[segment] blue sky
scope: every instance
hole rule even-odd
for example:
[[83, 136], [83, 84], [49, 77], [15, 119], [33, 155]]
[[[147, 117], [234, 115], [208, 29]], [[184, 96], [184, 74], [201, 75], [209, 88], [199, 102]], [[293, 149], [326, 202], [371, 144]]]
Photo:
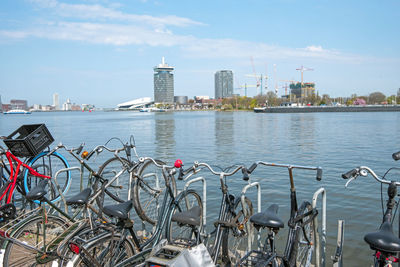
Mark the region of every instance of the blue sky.
[[[61, 103], [69, 98], [76, 103], [90, 103], [100, 107], [114, 107], [119, 103], [140, 97], [153, 96], [153, 67], [160, 63], [164, 55], [168, 64], [174, 66], [175, 95], [205, 95], [214, 96], [214, 74], [217, 70], [229, 69], [234, 72], [235, 88], [245, 84], [256, 84], [255, 78], [245, 76], [254, 73], [251, 61], [253, 57], [255, 72], [268, 75], [268, 90], [273, 90], [276, 84], [280, 95], [284, 93], [285, 80], [300, 80], [300, 72], [295, 69], [303, 66], [314, 69], [304, 73], [304, 80], [315, 82], [319, 94], [328, 94], [334, 97], [349, 96], [353, 93], [365, 95], [379, 90], [387, 95], [395, 94], [400, 86], [400, 41], [399, 28], [400, 1], [337, 1], [317, 0], [297, 1], [291, 0], [251, 1], [177, 1], [127, 0], [123, 1], [93, 0], [70, 1], [54, 0], [3, 0], [0, 6], [0, 94], [4, 104], [11, 99], [27, 99], [29, 104], [52, 104], [52, 93], [59, 93]], [[248, 96], [257, 94], [254, 88], [248, 88]], [[239, 88], [236, 93], [245, 94]]]

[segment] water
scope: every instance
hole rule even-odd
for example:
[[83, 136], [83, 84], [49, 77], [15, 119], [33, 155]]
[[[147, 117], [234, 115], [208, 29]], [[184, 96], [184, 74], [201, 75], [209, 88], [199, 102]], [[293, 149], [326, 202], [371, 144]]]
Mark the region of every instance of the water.
[[[0, 115], [0, 135], [8, 135], [22, 124], [45, 123], [55, 139], [54, 145], [61, 141], [68, 146], [77, 147], [81, 142], [85, 142], [88, 149], [105, 142], [112, 137], [119, 137], [126, 142], [132, 133], [135, 137], [139, 155], [159, 158], [171, 163], [178, 158], [182, 159], [187, 166], [195, 160], [225, 167], [235, 164], [242, 163], [248, 165], [259, 160], [273, 162], [316, 166], [320, 166], [324, 169], [323, 180], [319, 182], [315, 180], [315, 173], [295, 171], [295, 181], [299, 203], [303, 200], [311, 201], [313, 192], [323, 185], [327, 191], [327, 222], [328, 239], [327, 262], [330, 266], [330, 257], [333, 253], [336, 240], [337, 220], [342, 219], [346, 220], [344, 259], [346, 266], [366, 266], [372, 263], [372, 252], [363, 240], [364, 234], [378, 229], [382, 216], [380, 198], [380, 185], [370, 177], [360, 177], [345, 190], [341, 173], [360, 165], [367, 165], [381, 175], [390, 167], [399, 165], [390, 158], [393, 152], [400, 150], [400, 145], [397, 134], [400, 129], [400, 113], [391, 112], [363, 113], [321, 113], [299, 114], [257, 114], [250, 112], [185, 112], [163, 113], [107, 112], [54, 112], [50, 113], [34, 113], [30, 115]], [[252, 176], [252, 180], [262, 182], [262, 207], [276, 202], [280, 206], [279, 214], [284, 221], [288, 220], [289, 206], [289, 182], [287, 173], [284, 169], [260, 168]], [[208, 222], [212, 222], [217, 215], [220, 199], [219, 181], [217, 177], [209, 176], [208, 181]], [[239, 175], [228, 180], [229, 189], [234, 193], [239, 192], [244, 184]], [[284, 245], [287, 226], [279, 235], [279, 242]], [[71, 190], [76, 191], [80, 183], [76, 182]]]

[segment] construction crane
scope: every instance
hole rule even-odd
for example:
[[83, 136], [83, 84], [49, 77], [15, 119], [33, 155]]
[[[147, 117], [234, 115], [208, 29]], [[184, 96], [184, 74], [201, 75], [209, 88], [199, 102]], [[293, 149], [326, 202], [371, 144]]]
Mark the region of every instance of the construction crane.
[[253, 57], [252, 56], [250, 57], [253, 71], [253, 74], [248, 74], [244, 76], [249, 77], [254, 77], [256, 80], [256, 86], [257, 88], [260, 87], [260, 95], [264, 94], [263, 93], [263, 76], [265, 80], [265, 88], [267, 88], [267, 75], [257, 74], [255, 68]]

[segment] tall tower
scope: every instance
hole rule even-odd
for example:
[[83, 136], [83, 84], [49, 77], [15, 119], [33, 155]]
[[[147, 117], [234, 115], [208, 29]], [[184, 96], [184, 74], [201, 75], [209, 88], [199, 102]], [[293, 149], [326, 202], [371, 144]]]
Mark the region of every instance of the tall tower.
[[220, 70], [222, 71], [217, 71], [215, 74], [215, 99], [224, 98], [233, 96], [233, 74], [231, 70]]
[[162, 63], [155, 67], [154, 68], [154, 103], [174, 104], [174, 77], [172, 72], [174, 69], [174, 67], [168, 65], [165, 61], [164, 57], [162, 57]]
[[53, 105], [55, 109], [55, 110], [59, 110], [60, 109], [59, 104], [59, 97], [58, 93], [54, 93], [56, 94], [53, 94]]

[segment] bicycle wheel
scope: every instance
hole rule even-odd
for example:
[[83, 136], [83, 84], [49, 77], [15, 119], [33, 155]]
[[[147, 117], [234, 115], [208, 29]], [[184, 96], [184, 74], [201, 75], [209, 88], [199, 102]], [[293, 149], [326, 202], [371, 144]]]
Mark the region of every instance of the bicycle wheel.
[[[52, 203], [59, 201], [61, 198], [60, 194], [56, 187], [54, 179], [57, 172], [62, 169], [69, 168], [70, 166], [66, 159], [60, 154], [56, 152], [48, 156], [46, 152], [43, 152], [35, 157], [29, 160], [27, 164], [40, 174], [46, 175], [52, 177], [49, 189], [50, 193], [47, 197]], [[71, 175], [69, 170], [64, 172], [60, 172], [57, 177], [57, 183], [60, 187], [60, 191], [64, 196], [68, 190], [71, 184]], [[26, 194], [41, 181], [40, 180], [45, 178], [36, 177], [28, 172], [30, 171], [26, 169], [24, 172], [24, 188]], [[35, 201], [35, 203], [39, 203], [39, 201]]]
[[[104, 199], [102, 204], [115, 204], [115, 201], [122, 202], [128, 200], [129, 182], [129, 173], [126, 166], [130, 166], [130, 162], [124, 158], [119, 159], [115, 157], [109, 159], [100, 166], [98, 173], [101, 177], [110, 181], [118, 174], [123, 171], [105, 190]], [[101, 188], [101, 184], [99, 180], [96, 180], [93, 186], [95, 192]], [[96, 201], [100, 206], [99, 197]]]
[[253, 226], [249, 220], [253, 213], [253, 208], [251, 200], [246, 197], [243, 205], [240, 198], [236, 199], [234, 204], [235, 212], [230, 215], [230, 222], [236, 226], [225, 229], [222, 238], [222, 260], [226, 265], [235, 266], [239, 263], [240, 259], [246, 255], [246, 253], [252, 249], [253, 241], [254, 243]]
[[86, 266], [90, 267], [99, 265], [100, 266], [114, 266], [119, 263], [135, 255], [136, 251], [132, 242], [128, 239], [123, 237], [119, 234], [110, 234], [102, 237], [97, 240], [91, 244], [85, 247], [85, 252], [81, 251], [79, 257], [74, 266]]
[[[141, 166], [138, 172], [138, 177], [136, 177], [133, 197], [134, 205], [136, 211], [138, 215], [142, 220], [154, 225], [156, 224], [158, 218], [159, 212], [163, 202], [165, 189], [166, 190], [164, 178], [162, 174], [162, 169], [158, 167], [150, 160], [148, 160]], [[175, 195], [176, 193], [176, 183], [174, 179], [171, 179], [171, 187]], [[165, 164], [161, 161], [157, 160], [157, 164]]]
[[193, 190], [188, 190], [184, 191], [179, 195], [177, 196], [176, 205], [174, 209], [171, 213], [169, 219], [166, 229], [167, 240], [172, 243], [179, 243], [190, 244], [190, 242], [195, 240], [193, 228], [188, 225], [187, 224], [183, 225], [172, 220], [173, 214], [187, 211], [191, 209], [196, 206], [200, 208], [200, 226], [196, 227], [199, 232], [199, 234], [203, 227], [203, 204], [201, 198], [198, 193]]
[[[315, 237], [313, 220], [311, 220], [312, 215], [312, 214], [304, 217], [299, 224], [310, 220], [309, 222], [302, 227], [298, 225], [296, 232], [296, 240], [293, 249], [292, 256], [290, 260], [291, 266], [306, 266], [310, 266], [312, 259], [314, 248], [314, 237]], [[309, 202], [305, 201], [300, 207], [298, 212], [298, 216], [306, 214], [308, 212], [312, 211], [313, 208]]]
[[[29, 220], [15, 231], [11, 236], [15, 238], [29, 246], [43, 251], [50, 242], [62, 234], [68, 226], [66, 222], [61, 218], [49, 215], [44, 221], [42, 216], [33, 218]], [[52, 259], [49, 259], [49, 262], [41, 264], [37, 263], [37, 258], [45, 255], [33, 250], [29, 249], [10, 242], [9, 241], [5, 248], [4, 257], [4, 267], [43, 266], [52, 266]]]

